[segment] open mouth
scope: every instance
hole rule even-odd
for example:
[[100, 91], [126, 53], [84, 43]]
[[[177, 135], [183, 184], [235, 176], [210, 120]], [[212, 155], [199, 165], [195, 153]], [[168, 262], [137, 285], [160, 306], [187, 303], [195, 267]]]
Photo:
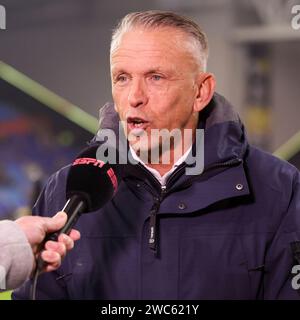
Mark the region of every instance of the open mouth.
[[142, 118], [138, 117], [128, 117], [127, 120], [128, 127], [131, 129], [145, 129], [147, 126], [149, 122]]

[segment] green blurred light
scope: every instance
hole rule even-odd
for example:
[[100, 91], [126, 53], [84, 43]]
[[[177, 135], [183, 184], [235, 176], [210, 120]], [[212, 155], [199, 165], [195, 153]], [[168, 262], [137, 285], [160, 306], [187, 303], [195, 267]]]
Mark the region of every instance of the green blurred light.
[[291, 159], [294, 156], [299, 152], [300, 152], [300, 131], [294, 135], [285, 143], [277, 149], [274, 153], [274, 155], [282, 159], [287, 160]]
[[98, 120], [94, 117], [84, 111], [77, 106], [71, 103], [49, 90], [15, 69], [1, 61], [0, 62], [0, 78], [19, 89], [25, 93], [29, 95], [38, 101], [44, 104], [53, 110], [59, 113], [71, 121], [75, 123], [81, 127], [92, 133], [96, 133], [98, 126]]
[[11, 297], [12, 291], [8, 291], [0, 293], [0, 300], [11, 300]]

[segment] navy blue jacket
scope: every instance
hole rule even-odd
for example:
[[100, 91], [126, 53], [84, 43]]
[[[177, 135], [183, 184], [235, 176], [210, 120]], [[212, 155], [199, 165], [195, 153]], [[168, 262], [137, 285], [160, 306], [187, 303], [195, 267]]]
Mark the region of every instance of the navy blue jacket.
[[[168, 180], [166, 190], [161, 190], [159, 183], [140, 165], [127, 165], [118, 191], [114, 198], [99, 211], [83, 215], [77, 225], [82, 237], [57, 271], [39, 276], [37, 299], [299, 299], [299, 294], [292, 286], [292, 267], [298, 263], [294, 260], [291, 243], [300, 241], [300, 172], [293, 166], [249, 145], [242, 125], [237, 115], [222, 96], [215, 94], [211, 102], [200, 115], [199, 127], [205, 128], [205, 171], [198, 176], [186, 176], [183, 163]], [[65, 202], [65, 184], [69, 166], [57, 172], [50, 178], [33, 211], [41, 216], [51, 216], [61, 209]], [[150, 212], [156, 215], [157, 237], [157, 251], [152, 250], [148, 245]], [[106, 127], [115, 127], [118, 118], [109, 104], [103, 110], [102, 124]], [[29, 299], [29, 282], [13, 293], [13, 299]]]

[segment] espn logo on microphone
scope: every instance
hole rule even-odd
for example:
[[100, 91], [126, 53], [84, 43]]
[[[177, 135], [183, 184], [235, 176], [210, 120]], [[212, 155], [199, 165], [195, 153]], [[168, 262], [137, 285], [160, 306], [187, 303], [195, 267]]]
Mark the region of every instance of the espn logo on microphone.
[[[90, 158], [84, 157], [86, 158], [79, 158], [74, 161], [72, 165], [74, 166], [77, 165], [92, 165], [96, 167], [102, 168], [105, 164], [106, 163], [102, 161], [94, 158]], [[118, 187], [118, 181], [114, 171], [112, 168], [109, 168], [106, 172], [110, 179], [114, 189], [114, 191], [115, 193]]]
[[73, 163], [73, 165], [87, 165], [92, 164], [94, 166], [101, 168], [103, 167], [105, 163], [103, 161], [95, 159], [96, 158], [80, 158], [76, 159]]
[[0, 30], [6, 30], [6, 10], [4, 6], [2, 5], [0, 5]]

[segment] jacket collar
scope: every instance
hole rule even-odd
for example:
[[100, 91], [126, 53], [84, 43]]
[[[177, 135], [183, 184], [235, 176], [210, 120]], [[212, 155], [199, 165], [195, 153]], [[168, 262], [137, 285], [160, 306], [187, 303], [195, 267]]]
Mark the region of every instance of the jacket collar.
[[222, 96], [216, 93], [208, 105], [199, 115], [199, 123], [198, 127], [204, 129], [204, 152], [205, 169], [215, 164], [227, 162], [233, 159], [243, 159], [243, 158], [248, 147], [248, 143], [245, 134], [245, 129], [237, 113], [228, 101]]

